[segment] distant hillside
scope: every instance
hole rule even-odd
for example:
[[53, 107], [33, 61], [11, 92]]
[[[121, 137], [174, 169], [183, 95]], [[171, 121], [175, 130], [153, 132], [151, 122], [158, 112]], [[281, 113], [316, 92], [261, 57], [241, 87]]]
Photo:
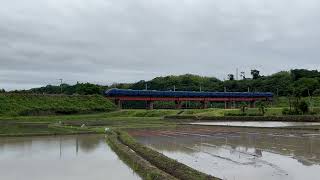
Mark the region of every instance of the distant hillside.
[[200, 91], [200, 87], [202, 91], [218, 91], [222, 89], [223, 91], [223, 81], [220, 80], [214, 77], [205, 77], [197, 75], [189, 74], [184, 74], [186, 75], [173, 76], [157, 77], [153, 79], [150, 81], [140, 81], [129, 86], [130, 89], [145, 89], [146, 83], [148, 87], [148, 89], [159, 90], [172, 90], [176, 89], [174, 90], [187, 91]]
[[42, 95], [20, 94], [6, 94], [0, 93], [0, 115], [40, 115], [63, 114], [90, 113], [91, 112], [100, 112], [109, 111], [115, 109], [115, 105], [105, 98], [101, 96], [97, 95], [91, 96], [77, 96], [55, 95]]
[[302, 69], [294, 69], [296, 70], [278, 72], [269, 76], [262, 76], [258, 70], [252, 70], [251, 78], [242, 77], [240, 80], [235, 80], [233, 74], [229, 74], [229, 80], [222, 81], [213, 77], [205, 77], [189, 74], [177, 76], [173, 76], [159, 77], [155, 78], [150, 81], [140, 81], [131, 85], [125, 84], [121, 84], [114, 86], [120, 88], [141, 89], [145, 89], [147, 84], [148, 89], [157, 90], [173, 90], [192, 91], [224, 91], [224, 89], [231, 92], [247, 92], [248, 90], [252, 92], [262, 91], [267, 92], [272, 92], [276, 95], [281, 96], [300, 96], [304, 97], [309, 96], [320, 96], [320, 72], [315, 70], [311, 71]]
[[74, 85], [63, 84], [60, 86], [49, 85], [45, 87], [31, 89], [24, 91], [16, 91], [16, 93], [20, 93], [57, 94], [63, 93], [64, 94], [78, 94], [82, 95], [97, 94], [102, 94], [103, 90], [111, 88], [135, 89], [139, 90], [147, 88], [153, 90], [170, 90], [195, 91], [224, 91], [225, 89], [232, 92], [261, 91], [272, 92], [276, 95], [283, 96], [320, 96], [320, 73], [316, 70], [294, 69], [294, 70], [278, 72], [269, 76], [262, 76], [258, 70], [252, 70], [249, 78], [242, 73], [240, 80], [236, 80], [234, 74], [228, 74], [229, 80], [222, 81], [214, 77], [206, 77], [189, 74], [174, 76], [157, 77], [149, 81], [142, 80], [135, 83], [119, 83], [108, 86], [104, 86], [87, 83], [78, 83]]

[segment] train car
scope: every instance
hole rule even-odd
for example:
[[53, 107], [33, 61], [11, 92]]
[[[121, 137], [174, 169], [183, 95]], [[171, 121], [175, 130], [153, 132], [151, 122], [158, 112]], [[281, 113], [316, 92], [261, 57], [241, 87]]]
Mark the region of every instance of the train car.
[[267, 98], [269, 99], [273, 97], [273, 93], [269, 92], [206, 92], [184, 91], [165, 91], [145, 90], [141, 90], [119, 89], [111, 89], [105, 91], [104, 94], [107, 97], [152, 97], [173, 98], [183, 98], [181, 97], [187, 98], [185, 97], [192, 98]]

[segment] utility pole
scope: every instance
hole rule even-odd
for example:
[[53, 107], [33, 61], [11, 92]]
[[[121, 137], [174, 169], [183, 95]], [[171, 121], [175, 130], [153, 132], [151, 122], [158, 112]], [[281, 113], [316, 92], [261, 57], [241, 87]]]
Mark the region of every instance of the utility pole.
[[240, 72], [240, 76], [244, 81], [246, 79], [245, 74], [245, 72]]
[[[227, 101], [225, 101], [225, 109], [227, 109], [228, 108]], [[224, 88], [224, 92], [227, 92], [227, 90], [225, 86]]]
[[173, 90], [176, 91], [176, 88], [174, 84]]
[[250, 92], [250, 87], [248, 87], [248, 92]]
[[63, 79], [62, 78], [58, 80], [60, 80], [60, 92], [62, 95], [62, 87]]
[[239, 80], [238, 73], [238, 68], [236, 68], [236, 80]]
[[146, 82], [145, 86], [145, 90], [148, 90], [148, 84]]

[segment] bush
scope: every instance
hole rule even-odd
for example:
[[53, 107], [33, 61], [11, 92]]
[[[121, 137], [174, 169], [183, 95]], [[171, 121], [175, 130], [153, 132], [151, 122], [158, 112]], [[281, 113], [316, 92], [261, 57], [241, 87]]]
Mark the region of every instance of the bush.
[[316, 89], [313, 93], [313, 96], [320, 96], [320, 89]]
[[309, 111], [309, 105], [306, 101], [302, 100], [304, 101], [299, 101], [293, 104], [294, 108], [295, 109], [291, 109], [291, 110], [287, 108], [285, 108], [282, 110], [282, 114], [285, 115], [298, 115], [307, 114]]
[[283, 108], [282, 110], [282, 114], [284, 115], [288, 115], [292, 112], [287, 108]]
[[305, 114], [309, 112], [309, 105], [306, 101], [301, 101], [298, 105], [298, 109], [303, 113], [301, 114]]
[[265, 102], [261, 101], [259, 101], [257, 102], [257, 106], [259, 110], [259, 111], [262, 115], [263, 116], [264, 116], [267, 110], [266, 107], [267, 107]]

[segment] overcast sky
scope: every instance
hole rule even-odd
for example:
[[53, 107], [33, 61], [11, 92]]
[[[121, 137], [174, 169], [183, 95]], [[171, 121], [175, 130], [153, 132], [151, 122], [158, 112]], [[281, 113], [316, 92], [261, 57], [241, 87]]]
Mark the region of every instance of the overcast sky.
[[320, 69], [320, 0], [314, 0], [139, 0], [1, 0], [0, 13], [0, 88], [11, 89], [25, 89], [50, 84], [58, 84], [61, 77], [66, 83], [85, 82], [108, 84], [115, 82], [132, 82], [143, 79], [148, 80], [158, 76], [175, 75], [190, 73], [208, 76], [214, 76], [224, 80], [228, 73], [235, 73], [236, 68], [249, 74], [250, 69], [256, 68], [266, 75], [282, 70], [288, 70], [292, 68]]

